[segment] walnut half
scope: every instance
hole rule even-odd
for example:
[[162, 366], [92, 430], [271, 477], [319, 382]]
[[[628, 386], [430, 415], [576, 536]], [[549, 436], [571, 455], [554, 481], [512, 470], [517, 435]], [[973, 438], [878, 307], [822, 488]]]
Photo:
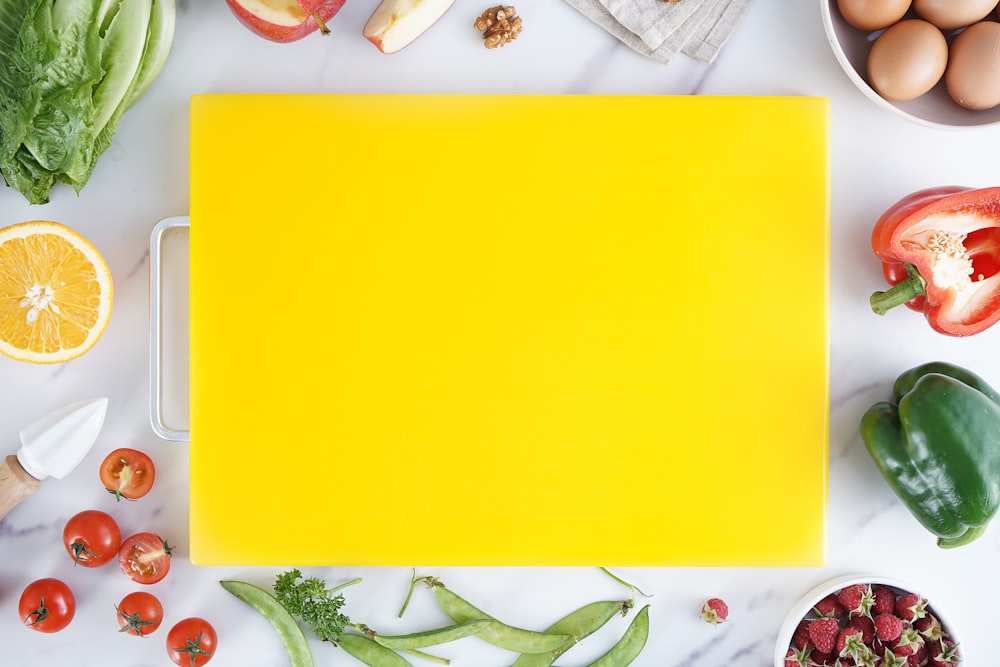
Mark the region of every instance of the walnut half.
[[517, 16], [514, 6], [504, 6], [500, 5], [486, 10], [474, 21], [474, 28], [483, 34], [485, 48], [494, 48], [501, 47], [517, 38], [522, 30], [522, 19]]

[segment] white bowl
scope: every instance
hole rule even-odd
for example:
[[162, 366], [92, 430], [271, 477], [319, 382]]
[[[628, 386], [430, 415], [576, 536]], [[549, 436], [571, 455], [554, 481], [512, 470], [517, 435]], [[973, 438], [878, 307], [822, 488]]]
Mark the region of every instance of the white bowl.
[[822, 18], [830, 45], [839, 63], [852, 82], [879, 107], [916, 123], [940, 129], [971, 129], [1000, 123], [1000, 106], [987, 110], [975, 111], [962, 108], [951, 99], [947, 92], [943, 79], [929, 92], [915, 99], [901, 102], [892, 102], [881, 97], [866, 81], [867, 58], [871, 43], [882, 32], [867, 33], [852, 26], [843, 19], [837, 6], [837, 0], [820, 0]]
[[[775, 667], [784, 667], [787, 651], [790, 646], [792, 637], [800, 621], [810, 615], [812, 608], [821, 600], [832, 593], [856, 583], [886, 585], [900, 592], [919, 594], [928, 601], [928, 609], [939, 621], [951, 640], [957, 644], [959, 640], [950, 621], [937, 604], [933, 596], [927, 595], [921, 590], [905, 582], [883, 576], [860, 574], [854, 574], [837, 577], [820, 584], [809, 591], [792, 607], [779, 632], [775, 649]], [[965, 665], [966, 661], [963, 653], [960, 665]]]

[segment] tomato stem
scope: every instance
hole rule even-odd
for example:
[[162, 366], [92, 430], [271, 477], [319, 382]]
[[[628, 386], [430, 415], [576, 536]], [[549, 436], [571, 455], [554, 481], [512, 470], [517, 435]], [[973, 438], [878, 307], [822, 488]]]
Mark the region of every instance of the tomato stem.
[[118, 614], [125, 620], [125, 624], [118, 632], [131, 632], [141, 637], [148, 637], [148, 635], [144, 634], [142, 628], [151, 625], [157, 625], [157, 621], [147, 621], [142, 619], [139, 611], [131, 615], [124, 613], [116, 604], [115, 608]]
[[[74, 565], [78, 565], [81, 560], [97, 559], [98, 555], [87, 547], [85, 543], [81, 541], [71, 543], [70, 547], [73, 557]], [[84, 556], [89, 557], [89, 559], [84, 557]]]
[[203, 649], [201, 645], [203, 637], [203, 633], [199, 632], [198, 636], [194, 639], [187, 638], [186, 643], [186, 647], [175, 649], [177, 653], [189, 655], [191, 667], [196, 667], [196, 658], [200, 655], [211, 657], [212, 653]]
[[[45, 603], [45, 599], [44, 595], [40, 595], [39, 600], [39, 607], [27, 615], [25, 619], [25, 623], [30, 626], [44, 622], [49, 617], [49, 611]], [[33, 618], [35, 620], [28, 621]]]

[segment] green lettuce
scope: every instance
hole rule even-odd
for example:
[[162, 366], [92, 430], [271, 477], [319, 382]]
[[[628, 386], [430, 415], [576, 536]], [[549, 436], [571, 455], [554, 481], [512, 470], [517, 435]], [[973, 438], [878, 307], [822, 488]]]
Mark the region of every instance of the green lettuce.
[[110, 145], [122, 114], [146, 91], [162, 69], [172, 44], [175, 18], [175, 0], [0, 0], [0, 172], [8, 185], [20, 191], [31, 204], [46, 203], [55, 182], [70, 184], [78, 193], [88, 181], [99, 157]]

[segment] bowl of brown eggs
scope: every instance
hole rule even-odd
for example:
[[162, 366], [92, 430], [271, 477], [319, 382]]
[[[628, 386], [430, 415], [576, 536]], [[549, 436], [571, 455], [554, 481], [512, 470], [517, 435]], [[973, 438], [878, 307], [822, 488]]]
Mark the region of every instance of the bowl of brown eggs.
[[842, 68], [855, 85], [880, 107], [919, 124], [944, 129], [974, 128], [1000, 123], [1000, 0], [821, 0], [821, 11], [829, 42]]

